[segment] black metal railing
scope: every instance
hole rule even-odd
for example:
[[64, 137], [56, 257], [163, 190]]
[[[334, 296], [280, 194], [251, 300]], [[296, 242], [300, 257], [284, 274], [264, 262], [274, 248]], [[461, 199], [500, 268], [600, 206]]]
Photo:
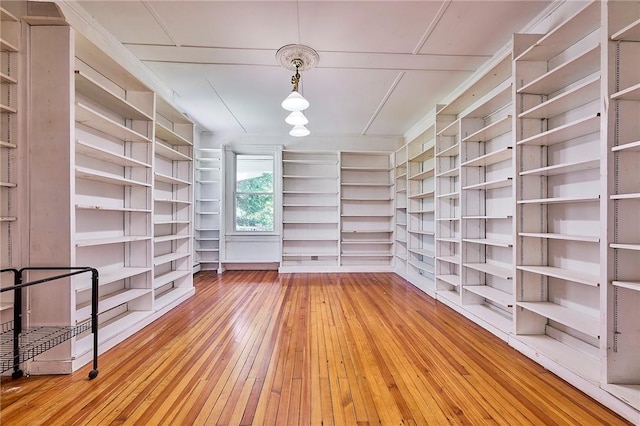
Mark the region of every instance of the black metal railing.
[[[21, 269], [9, 268], [0, 269], [0, 273], [13, 273], [14, 279], [14, 285], [0, 289], [0, 293], [14, 290], [13, 313], [13, 320], [0, 324], [0, 373], [13, 369], [12, 378], [18, 378], [23, 375], [20, 364], [90, 329], [93, 336], [93, 368], [89, 374], [89, 379], [95, 378], [98, 374], [98, 321], [97, 317], [98, 309], [98, 270], [90, 267], [26, 267]], [[74, 325], [23, 327], [22, 320], [22, 309], [23, 305], [22, 292], [24, 288], [89, 272], [91, 273], [92, 286], [91, 291], [91, 318]], [[28, 282], [23, 282], [24, 273], [30, 271], [71, 271], [66, 273], [56, 275]]]

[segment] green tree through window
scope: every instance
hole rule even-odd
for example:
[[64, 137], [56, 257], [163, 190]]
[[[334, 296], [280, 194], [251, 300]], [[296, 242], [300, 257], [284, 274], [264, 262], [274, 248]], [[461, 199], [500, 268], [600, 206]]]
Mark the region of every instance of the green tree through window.
[[236, 155], [236, 183], [235, 206], [235, 226], [237, 231], [247, 231], [270, 232], [274, 231], [274, 205], [273, 182], [273, 157], [261, 155]]

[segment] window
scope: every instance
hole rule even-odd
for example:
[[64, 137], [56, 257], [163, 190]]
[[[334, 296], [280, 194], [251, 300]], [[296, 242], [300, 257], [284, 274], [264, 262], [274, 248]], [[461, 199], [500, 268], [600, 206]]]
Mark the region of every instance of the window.
[[274, 157], [270, 155], [254, 155], [236, 154], [234, 204], [234, 226], [236, 231], [245, 232], [274, 232]]

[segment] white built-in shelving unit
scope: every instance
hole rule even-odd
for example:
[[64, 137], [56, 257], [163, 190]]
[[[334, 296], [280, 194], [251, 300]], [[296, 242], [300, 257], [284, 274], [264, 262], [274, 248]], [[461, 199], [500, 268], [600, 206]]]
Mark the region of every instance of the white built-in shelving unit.
[[[99, 346], [104, 351], [140, 329], [194, 293], [192, 276], [193, 124], [139, 79], [83, 35], [64, 25], [35, 25], [29, 25], [31, 79], [33, 83], [28, 98], [31, 111], [28, 163], [29, 167], [29, 266], [89, 266], [99, 270], [98, 304]], [[88, 281], [75, 277], [60, 282], [57, 286], [39, 286], [30, 291], [29, 323], [75, 324], [90, 317], [91, 289]], [[81, 334], [63, 345], [38, 357], [30, 368], [33, 372], [60, 373], [73, 371], [89, 360], [93, 344], [91, 335]]]
[[[637, 424], [640, 420], [640, 324], [637, 317], [640, 306], [640, 174], [636, 172], [640, 161], [640, 1], [597, 1], [568, 4], [562, 19], [545, 34], [514, 34], [512, 51], [499, 56], [460, 89], [448, 104], [435, 107], [435, 297], [490, 331], [530, 357]], [[423, 189], [412, 183], [412, 177], [426, 169], [412, 169], [415, 139], [408, 143], [408, 255], [407, 266], [411, 265], [413, 218], [412, 195], [421, 198]], [[406, 274], [408, 280], [429, 294], [434, 294], [418, 277]]]
[[448, 104], [438, 108], [436, 115], [436, 156], [435, 167], [436, 189], [435, 195], [436, 265], [435, 288], [438, 299], [501, 333], [508, 333], [511, 329], [512, 303], [512, 258], [513, 236], [512, 189], [513, 175], [512, 152], [512, 100], [511, 56], [505, 54]]
[[601, 270], [600, 243], [603, 233], [600, 203], [605, 202], [600, 181], [601, 112], [600, 90], [600, 3], [594, 2], [583, 8], [563, 24], [532, 42], [515, 52], [516, 154], [516, 264], [515, 287], [516, 306], [514, 327], [519, 341], [533, 349], [548, 356], [585, 379], [595, 381], [600, 379], [601, 309]]
[[602, 44], [606, 53], [603, 60], [603, 96], [609, 104], [606, 132], [607, 143], [601, 144], [602, 169], [609, 170], [603, 182], [602, 214], [608, 218], [601, 246], [601, 259], [609, 259], [600, 276], [602, 308], [606, 313], [601, 342], [601, 355], [604, 360], [603, 371], [604, 388], [609, 392], [626, 401], [640, 412], [640, 321], [638, 317], [640, 301], [640, 174], [637, 169], [640, 164], [640, 128], [638, 124], [640, 116], [640, 1], [628, 2], [612, 2], [602, 8], [603, 25]]
[[408, 171], [409, 167], [408, 156], [408, 145], [404, 144], [395, 151], [394, 162], [394, 184], [395, 192], [394, 196], [395, 212], [394, 251], [394, 267], [396, 272], [401, 275], [405, 275], [407, 270], [408, 252], [408, 200], [407, 196], [408, 184]]
[[460, 197], [460, 121], [456, 116], [456, 111], [451, 111], [445, 107], [436, 113], [435, 174], [435, 285], [435, 289], [440, 298], [457, 305], [460, 297], [460, 281], [461, 227], [460, 220], [461, 216]]
[[339, 263], [340, 232], [339, 181], [339, 152], [283, 150], [282, 155], [283, 202], [282, 207], [282, 255], [280, 271], [314, 271], [337, 270]]
[[193, 223], [193, 202], [194, 192], [193, 181], [194, 177], [193, 158], [194, 124], [162, 97], [156, 97], [155, 130], [154, 187], [153, 191], [154, 211], [154, 246], [153, 255], [154, 277], [153, 284], [155, 309], [160, 309], [192, 291], [193, 283], [192, 273], [193, 267], [192, 253]]
[[[73, 74], [75, 86], [71, 116], [75, 118], [75, 142], [71, 149], [75, 175], [75, 191], [70, 195], [76, 211], [71, 215], [75, 218], [75, 226], [71, 228], [72, 245], [69, 259], [58, 258], [57, 264], [87, 265], [97, 268], [100, 273], [98, 309], [101, 341], [108, 341], [128, 327], [142, 320], [153, 307], [153, 273], [150, 258], [153, 248], [152, 207], [152, 189], [154, 93], [130, 74], [118, 69], [112, 60], [79, 34], [74, 35], [75, 45], [71, 46], [71, 52], [75, 57]], [[81, 321], [90, 317], [91, 288], [85, 283], [74, 283], [75, 312], [71, 311], [71, 321]], [[76, 340], [76, 349], [81, 352], [92, 347], [91, 337], [87, 336]], [[60, 218], [54, 217], [51, 226]]]
[[511, 54], [505, 56], [479, 81], [486, 86], [473, 93], [476, 100], [461, 113], [461, 218], [462, 248], [461, 303], [464, 309], [501, 333], [512, 332], [513, 308], [514, 304], [513, 289], [514, 268], [513, 263], [513, 183], [514, 179], [512, 126], [513, 122], [512, 82], [511, 73]]
[[[4, 268], [20, 266], [20, 240], [18, 207], [20, 202], [16, 189], [19, 184], [17, 156], [19, 143], [19, 116], [21, 109], [18, 101], [19, 73], [19, 64], [21, 29], [21, 24], [15, 14], [0, 6], [0, 181], [0, 266]], [[9, 320], [12, 315], [12, 294], [3, 293], [0, 302], [0, 318]], [[2, 281], [2, 286], [10, 286], [14, 283]]]
[[201, 270], [214, 270], [220, 272], [221, 246], [220, 242], [222, 221], [221, 217], [222, 183], [222, 172], [221, 149], [200, 148], [196, 150], [195, 167], [195, 203], [194, 265]]
[[393, 153], [387, 152], [369, 152], [341, 151], [340, 156], [340, 264], [346, 271], [350, 268], [357, 269], [366, 266], [368, 270], [380, 270], [391, 271], [393, 263], [393, 235], [394, 217], [393, 190], [394, 184]]
[[407, 143], [407, 191], [406, 195], [407, 211], [407, 258], [406, 275], [424, 291], [435, 296], [434, 274], [435, 270], [435, 169], [435, 126], [431, 126], [417, 137]]

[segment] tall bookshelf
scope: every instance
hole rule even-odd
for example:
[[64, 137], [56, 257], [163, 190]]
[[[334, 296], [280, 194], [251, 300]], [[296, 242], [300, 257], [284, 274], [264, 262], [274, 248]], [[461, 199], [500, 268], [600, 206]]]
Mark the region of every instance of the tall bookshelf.
[[434, 274], [435, 270], [435, 230], [434, 226], [435, 208], [435, 126], [431, 126], [417, 137], [407, 143], [407, 175], [408, 182], [407, 201], [407, 275], [424, 291], [435, 296]]
[[514, 300], [513, 293], [513, 242], [514, 238], [513, 221], [513, 137], [512, 133], [513, 117], [511, 66], [511, 54], [503, 57], [488, 74], [497, 81], [505, 79], [492, 88], [488, 85], [486, 93], [463, 112], [461, 120], [461, 188], [462, 280], [461, 303], [466, 310], [501, 333], [512, 332], [512, 324]]
[[341, 151], [340, 156], [340, 263], [343, 269], [367, 267], [367, 270], [380, 270], [391, 271], [393, 259], [393, 219], [394, 215], [393, 194], [394, 177], [392, 163], [394, 153], [384, 152], [367, 152]]
[[[0, 110], [0, 254], [2, 268], [20, 266], [21, 260], [19, 222], [20, 218], [19, 207], [20, 203], [19, 190], [18, 163], [16, 159], [19, 151], [19, 116], [21, 109], [18, 101], [20, 76], [19, 59], [20, 55], [21, 27], [20, 22], [16, 15], [3, 7], [0, 8]], [[0, 302], [0, 317], [3, 322], [12, 318], [12, 302], [13, 294], [3, 293]], [[2, 280], [1, 286], [11, 286], [14, 282]]]
[[[191, 270], [191, 182], [193, 174], [191, 159], [192, 124], [178, 120], [175, 109], [161, 99], [146, 85], [81, 34], [64, 25], [29, 25], [31, 84], [28, 100], [30, 109], [28, 162], [29, 166], [29, 264], [40, 266], [92, 266], [99, 270], [98, 326], [100, 351], [106, 350], [140, 329], [193, 294]], [[30, 291], [28, 321], [32, 324], [74, 324], [90, 316], [91, 284], [78, 276]], [[38, 357], [29, 367], [31, 373], [69, 373], [91, 359], [92, 336], [82, 334]]]
[[[75, 126], [71, 134], [75, 134], [75, 145], [71, 145], [72, 168], [75, 172], [75, 192], [70, 194], [71, 202], [75, 207], [75, 227], [70, 228], [72, 246], [67, 259], [59, 259], [58, 264], [91, 265], [100, 271], [99, 306], [100, 341], [105, 342], [115, 338], [122, 329], [141, 321], [153, 308], [152, 265], [149, 260], [152, 249], [152, 170], [154, 98], [153, 92], [128, 73], [118, 70], [112, 59], [103, 54], [85, 38], [78, 34], [73, 34], [74, 44], [69, 52], [75, 57], [74, 71], [75, 91], [71, 116], [75, 118]], [[71, 315], [72, 321], [80, 321], [90, 316], [91, 291], [87, 283], [73, 283], [76, 309]], [[77, 349], [91, 347], [90, 336], [76, 340]], [[47, 27], [39, 27], [42, 31], [46, 38]]]
[[460, 290], [460, 263], [461, 241], [460, 218], [460, 122], [455, 113], [449, 112], [446, 107], [437, 113], [436, 120], [435, 171], [435, 289], [438, 297], [456, 305], [459, 304]]
[[220, 149], [204, 148], [197, 148], [195, 163], [195, 200], [194, 265], [201, 270], [214, 270], [220, 272], [221, 246], [221, 226], [222, 174], [221, 170], [222, 162]]
[[154, 158], [154, 186], [153, 190], [154, 204], [154, 244], [153, 255], [154, 277], [153, 284], [155, 309], [161, 309], [192, 291], [193, 283], [192, 272], [193, 262], [192, 258], [193, 218], [193, 148], [194, 128], [193, 123], [163, 98], [156, 97]]
[[601, 194], [600, 169], [601, 120], [600, 83], [600, 4], [595, 2], [586, 6], [565, 22], [546, 34], [516, 55], [514, 68], [516, 84], [516, 220], [515, 331], [519, 342], [554, 359], [561, 365], [583, 378], [595, 382], [600, 378], [601, 313], [600, 250], [603, 228], [601, 224], [601, 204], [607, 198]]
[[435, 166], [436, 188], [436, 294], [440, 300], [489, 327], [505, 338], [510, 329], [512, 282], [512, 238], [512, 184], [513, 180], [512, 147], [512, 101], [511, 54], [503, 54], [471, 84], [449, 103], [438, 108], [436, 116], [436, 162]]
[[394, 194], [395, 214], [394, 251], [394, 267], [397, 273], [401, 275], [405, 275], [407, 271], [408, 249], [408, 201], [407, 197], [408, 181], [408, 148], [407, 144], [404, 144], [395, 151], [394, 160], [394, 186], [395, 190]]
[[603, 371], [603, 387], [609, 392], [626, 401], [640, 412], [640, 362], [637, 357], [640, 352], [640, 322], [637, 317], [640, 304], [640, 232], [638, 214], [640, 210], [640, 175], [637, 170], [640, 163], [640, 130], [637, 123], [640, 112], [640, 69], [638, 62], [640, 55], [640, 2], [611, 2], [603, 4], [602, 11], [603, 28], [607, 30], [602, 32], [603, 66], [603, 95], [609, 99], [609, 113], [607, 117], [606, 143], [601, 144], [602, 169], [608, 170], [607, 179], [603, 179], [602, 193], [607, 195], [602, 202], [603, 206], [602, 215], [607, 217], [606, 235], [601, 246], [601, 259], [609, 259], [601, 275], [603, 292], [601, 307], [606, 311], [603, 340], [605, 344], [601, 349], [601, 355], [605, 361]]
[[339, 263], [339, 247], [340, 243], [339, 224], [339, 154], [336, 152], [284, 150], [282, 154], [283, 204], [282, 209], [282, 255], [280, 267], [281, 272], [300, 271], [316, 271], [337, 270]]

